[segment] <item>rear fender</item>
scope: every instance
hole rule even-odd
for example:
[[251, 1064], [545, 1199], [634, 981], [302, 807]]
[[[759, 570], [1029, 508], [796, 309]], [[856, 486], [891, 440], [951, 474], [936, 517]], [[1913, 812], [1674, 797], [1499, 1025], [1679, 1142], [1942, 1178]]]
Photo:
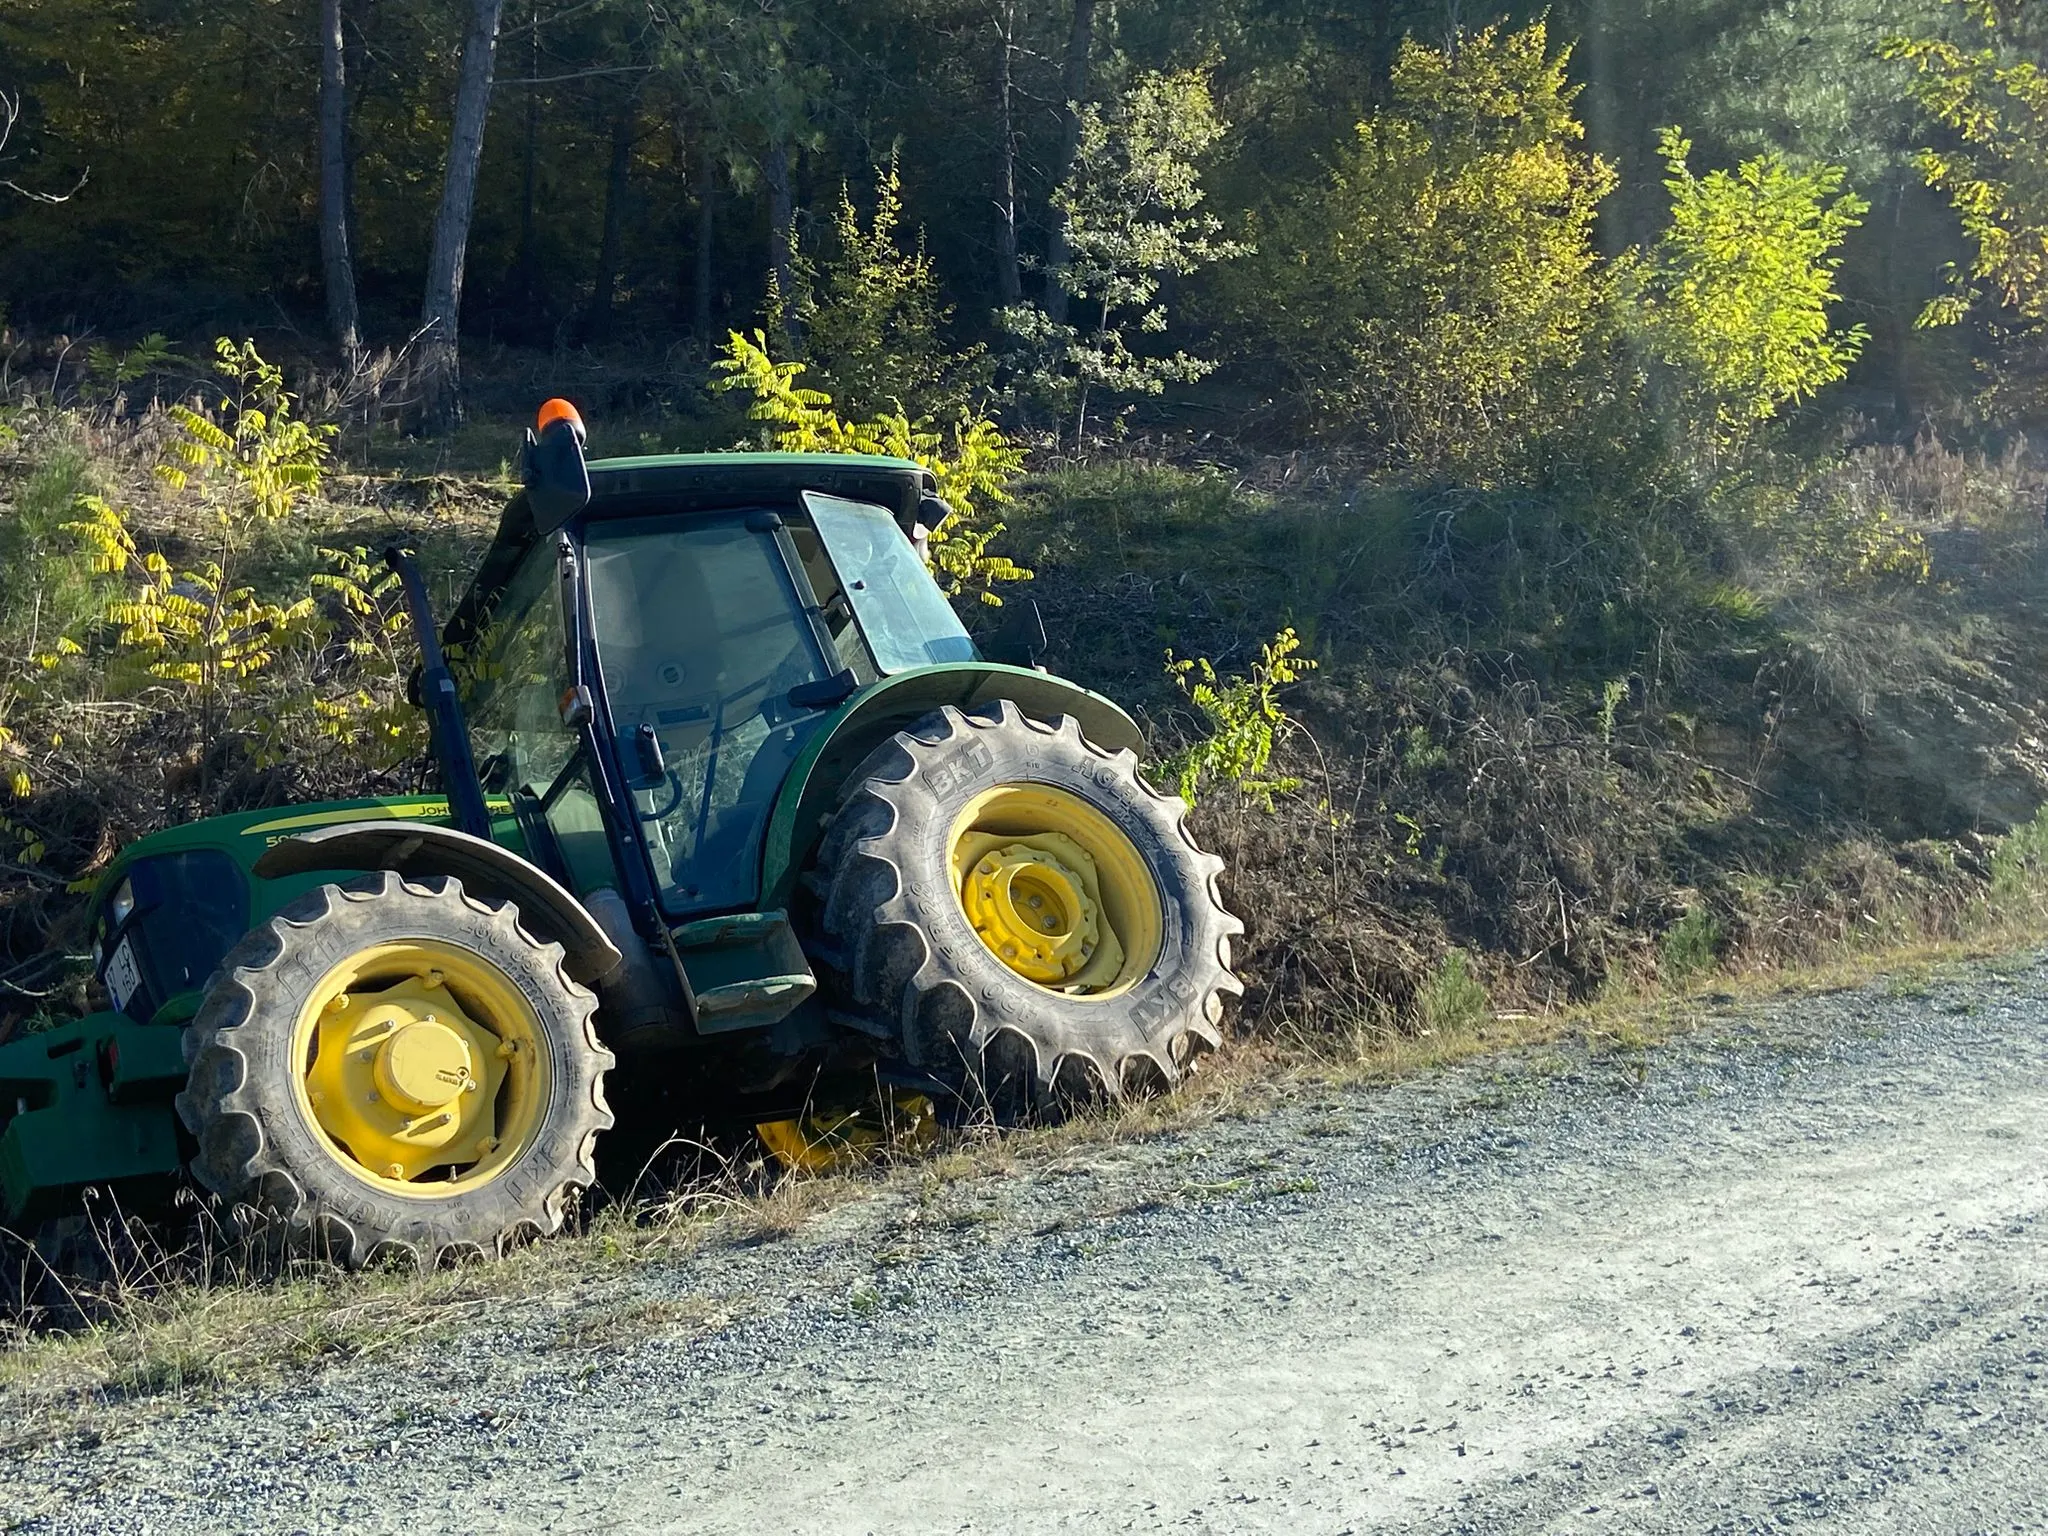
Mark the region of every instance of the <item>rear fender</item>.
[[514, 902], [527, 929], [538, 938], [563, 944], [567, 974], [577, 982], [596, 983], [611, 975], [622, 963], [621, 952], [581, 901], [531, 861], [499, 845], [444, 826], [360, 820], [330, 825], [282, 839], [268, 849], [253, 865], [258, 878], [273, 879], [309, 873], [390, 870], [410, 879], [445, 875], [459, 880], [465, 891], [484, 899]]
[[814, 734], [786, 778], [773, 809], [763, 845], [762, 906], [787, 909], [797, 880], [820, 836], [822, 819], [835, 803], [848, 777], [883, 740], [913, 721], [947, 704], [967, 711], [1002, 698], [1012, 700], [1027, 715], [1046, 720], [1073, 715], [1088, 740], [1108, 750], [1144, 751], [1144, 736], [1130, 716], [1113, 701], [1062, 678], [1036, 670], [986, 662], [960, 662], [896, 673], [856, 695]]

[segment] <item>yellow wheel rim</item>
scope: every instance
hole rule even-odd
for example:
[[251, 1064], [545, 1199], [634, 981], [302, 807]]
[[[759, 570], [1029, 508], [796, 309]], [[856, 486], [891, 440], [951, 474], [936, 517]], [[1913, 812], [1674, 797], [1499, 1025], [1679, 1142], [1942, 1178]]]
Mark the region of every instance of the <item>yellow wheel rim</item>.
[[1129, 989], [1155, 965], [1162, 944], [1163, 910], [1155, 879], [1130, 838], [1096, 807], [1066, 790], [1038, 784], [1010, 784], [983, 792], [968, 803], [953, 825], [949, 845], [954, 888], [969, 921], [988, 949], [1011, 970], [1035, 985], [1060, 994], [1107, 998]]
[[292, 1052], [300, 1107], [327, 1154], [358, 1179], [391, 1193], [428, 1199], [478, 1187], [494, 1178], [529, 1146], [541, 1127], [551, 1087], [551, 1065], [538, 1015], [515, 984], [494, 965], [459, 946], [431, 940], [411, 940], [368, 947], [328, 971], [311, 991], [296, 1020]]
[[934, 1107], [925, 1095], [899, 1089], [884, 1100], [848, 1110], [813, 1113], [800, 1118], [758, 1123], [756, 1130], [765, 1147], [781, 1165], [794, 1172], [819, 1174], [844, 1171], [861, 1166], [889, 1152], [915, 1154], [928, 1150], [936, 1139], [937, 1125]]

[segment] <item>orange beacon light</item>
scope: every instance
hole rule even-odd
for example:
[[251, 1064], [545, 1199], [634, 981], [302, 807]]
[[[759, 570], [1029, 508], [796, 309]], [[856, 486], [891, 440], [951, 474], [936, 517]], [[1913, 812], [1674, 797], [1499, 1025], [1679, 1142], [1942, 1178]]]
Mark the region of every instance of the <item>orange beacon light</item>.
[[581, 416], [572, 403], [563, 398], [551, 398], [539, 408], [537, 420], [537, 433], [544, 433], [556, 422], [566, 420], [579, 443], [588, 439]]

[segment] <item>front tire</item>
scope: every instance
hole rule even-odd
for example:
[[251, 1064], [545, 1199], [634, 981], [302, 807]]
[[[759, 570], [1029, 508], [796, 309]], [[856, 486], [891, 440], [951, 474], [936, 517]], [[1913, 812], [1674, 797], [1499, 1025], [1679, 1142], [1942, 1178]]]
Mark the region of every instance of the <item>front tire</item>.
[[220, 1197], [282, 1223], [287, 1238], [350, 1267], [397, 1255], [427, 1267], [453, 1256], [494, 1256], [519, 1238], [557, 1232], [572, 1192], [595, 1183], [594, 1144], [612, 1122], [601, 1080], [614, 1061], [595, 1032], [596, 998], [564, 973], [561, 946], [536, 940], [520, 926], [516, 907], [471, 898], [453, 878], [417, 882], [386, 872], [310, 892], [246, 936], [217, 971], [184, 1041], [190, 1074], [176, 1109], [198, 1143], [194, 1176]]
[[1003, 700], [968, 713], [947, 706], [884, 743], [854, 774], [819, 853], [820, 928], [841, 1004], [890, 1041], [900, 1062], [968, 1096], [979, 1092], [1004, 1111], [1026, 1102], [1122, 1097], [1171, 1090], [1220, 1039], [1226, 999], [1243, 991], [1231, 967], [1231, 940], [1244, 929], [1220, 901], [1221, 860], [1198, 849], [1185, 827], [1186, 804], [1143, 783], [1133, 752], [1111, 753], [1087, 741], [1072, 717], [1041, 723]]

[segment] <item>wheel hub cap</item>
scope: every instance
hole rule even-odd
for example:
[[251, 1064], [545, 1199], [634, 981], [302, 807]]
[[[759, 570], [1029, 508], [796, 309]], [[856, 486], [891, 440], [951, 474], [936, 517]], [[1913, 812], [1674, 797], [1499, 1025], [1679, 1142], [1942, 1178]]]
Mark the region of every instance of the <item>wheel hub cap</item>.
[[1061, 833], [1042, 833], [1007, 841], [982, 853], [965, 877], [961, 894], [969, 919], [986, 944], [1014, 971], [1045, 986], [1065, 981], [1080, 972], [1095, 955], [1103, 936], [1095, 861], [1075, 842]]
[[379, 1093], [388, 1103], [420, 1113], [440, 1109], [462, 1092], [473, 1075], [469, 1044], [455, 1031], [431, 1015], [401, 1026], [389, 1033], [377, 1048], [373, 1063], [373, 1074]]
[[496, 1147], [496, 1101], [515, 1045], [501, 1040], [470, 1017], [434, 971], [370, 992], [337, 991], [322, 1011], [316, 1027], [315, 1057], [306, 1074], [307, 1097], [319, 1126], [364, 1168], [386, 1178], [410, 1180], [435, 1167], [471, 1163]]

